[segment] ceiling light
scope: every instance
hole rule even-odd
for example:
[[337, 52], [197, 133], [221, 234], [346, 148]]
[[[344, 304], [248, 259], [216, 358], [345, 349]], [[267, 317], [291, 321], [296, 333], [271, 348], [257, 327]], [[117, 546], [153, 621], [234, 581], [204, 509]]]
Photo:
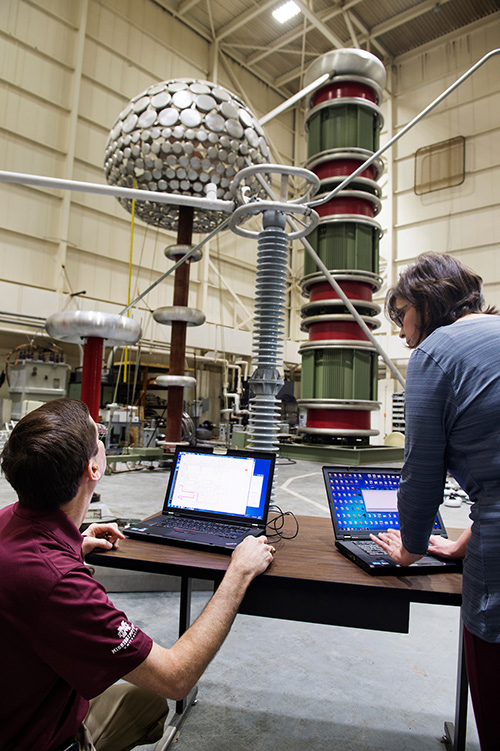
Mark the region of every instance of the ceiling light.
[[300, 13], [300, 8], [293, 0], [289, 0], [280, 6], [272, 12], [273, 17], [280, 23], [284, 23]]

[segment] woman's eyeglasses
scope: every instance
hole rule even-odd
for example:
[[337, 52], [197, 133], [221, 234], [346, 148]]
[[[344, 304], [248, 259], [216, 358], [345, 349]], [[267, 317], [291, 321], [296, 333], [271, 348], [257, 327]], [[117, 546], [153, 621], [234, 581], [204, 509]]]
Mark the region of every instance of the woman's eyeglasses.
[[396, 325], [397, 327], [402, 328], [404, 320], [406, 311], [409, 306], [409, 303], [403, 307], [398, 310], [394, 310], [392, 317], [391, 315], [392, 320]]

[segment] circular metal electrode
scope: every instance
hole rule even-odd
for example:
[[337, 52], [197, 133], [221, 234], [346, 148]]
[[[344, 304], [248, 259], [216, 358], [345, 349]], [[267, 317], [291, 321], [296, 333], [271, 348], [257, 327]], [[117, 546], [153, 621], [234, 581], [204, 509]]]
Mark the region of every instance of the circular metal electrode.
[[[162, 192], [177, 192], [198, 197], [203, 194], [208, 183], [215, 183], [217, 198], [229, 200], [231, 182], [239, 170], [251, 165], [269, 163], [270, 151], [261, 127], [254, 115], [240, 98], [222, 87], [209, 82], [192, 79], [175, 79], [154, 84], [136, 96], [125, 106], [111, 129], [105, 149], [105, 174], [109, 184], [129, 188], [133, 187]], [[179, 206], [149, 201], [136, 201], [135, 214], [146, 223], [176, 231], [178, 227]], [[193, 230], [197, 232], [208, 232], [215, 228], [225, 216], [223, 212], [195, 207]], [[255, 181], [250, 187], [250, 197], [266, 198], [267, 194], [260, 184]], [[120, 204], [130, 212], [133, 208], [131, 199], [119, 198]]]

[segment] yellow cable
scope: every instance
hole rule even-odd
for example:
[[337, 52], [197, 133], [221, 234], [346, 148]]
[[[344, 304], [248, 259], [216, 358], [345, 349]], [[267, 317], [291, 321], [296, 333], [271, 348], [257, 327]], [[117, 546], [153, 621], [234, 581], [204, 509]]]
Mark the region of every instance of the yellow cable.
[[[131, 295], [131, 284], [132, 268], [133, 248], [134, 223], [135, 213], [135, 199], [132, 199], [131, 226], [130, 251], [129, 262], [128, 292], [127, 301], [127, 307], [130, 303]], [[125, 347], [124, 356], [124, 384], [127, 380], [128, 348], [129, 347]], [[136, 179], [134, 176], [133, 186], [134, 190], [136, 187]], [[129, 311], [127, 311], [127, 318], [129, 315]]]

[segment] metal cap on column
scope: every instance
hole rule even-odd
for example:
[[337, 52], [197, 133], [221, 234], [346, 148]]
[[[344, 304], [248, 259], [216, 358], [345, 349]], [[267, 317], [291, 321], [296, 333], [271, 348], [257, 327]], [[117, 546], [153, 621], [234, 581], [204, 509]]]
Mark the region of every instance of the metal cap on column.
[[55, 339], [62, 341], [80, 344], [84, 343], [84, 354], [82, 376], [81, 401], [87, 404], [91, 416], [97, 423], [99, 419], [100, 393], [104, 345], [116, 346], [134, 344], [141, 338], [141, 326], [131, 318], [115, 314], [103, 313], [96, 311], [68, 311], [53, 314], [47, 318], [45, 325], [48, 334]]
[[[379, 407], [377, 400], [377, 352], [352, 315], [310, 257], [306, 254], [301, 293], [310, 300], [302, 308], [302, 329], [309, 332], [309, 341], [301, 345], [302, 367], [300, 408], [307, 416], [301, 431], [325, 442], [367, 443], [371, 435], [378, 434], [371, 427], [371, 412]], [[372, 53], [356, 49], [340, 49], [323, 55], [310, 66], [304, 80], [305, 86], [327, 72], [331, 78], [309, 97], [306, 119], [308, 146], [307, 168], [316, 174], [320, 181], [319, 197], [325, 197], [379, 148], [379, 134], [384, 121], [379, 107], [386, 78], [385, 67]], [[381, 191], [377, 183], [383, 169], [382, 160], [376, 160], [342, 191], [315, 208], [320, 216], [319, 225], [308, 237], [309, 242], [336, 280], [349, 300], [372, 331], [380, 325], [375, 317], [381, 310], [372, 301], [373, 292], [380, 288], [379, 263], [379, 242], [382, 230], [375, 218], [381, 209]]]

